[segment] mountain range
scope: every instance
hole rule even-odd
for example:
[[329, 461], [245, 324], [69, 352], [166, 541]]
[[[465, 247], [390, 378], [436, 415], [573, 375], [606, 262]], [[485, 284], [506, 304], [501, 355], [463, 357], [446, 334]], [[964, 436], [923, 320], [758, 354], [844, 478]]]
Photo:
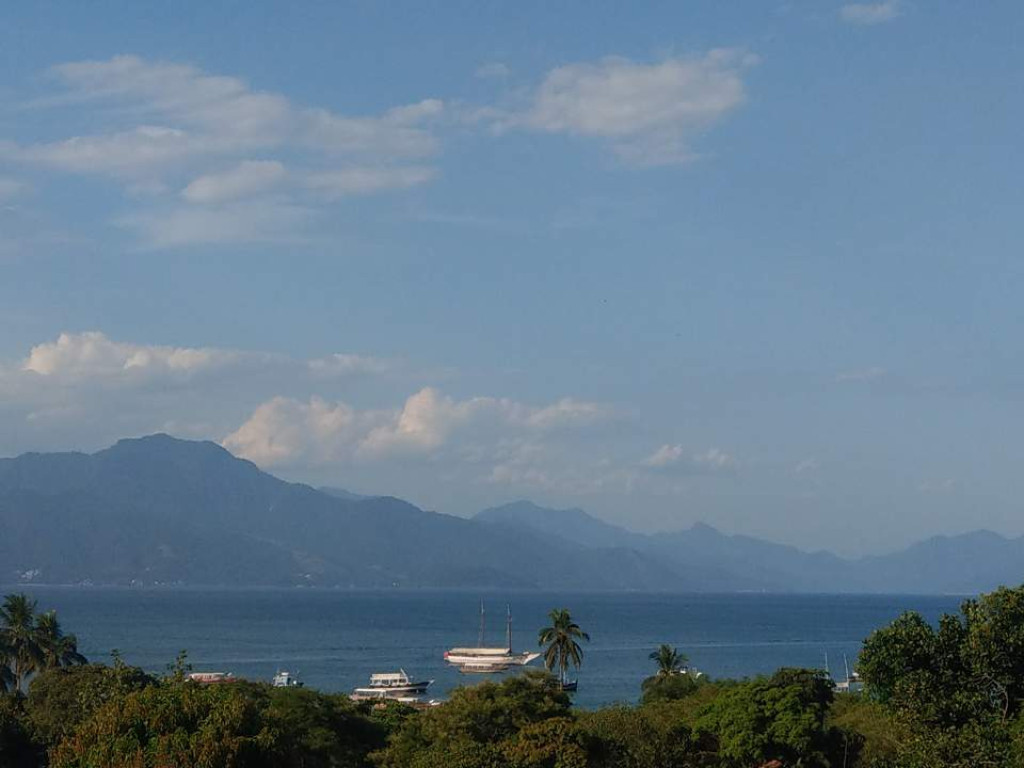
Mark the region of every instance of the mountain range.
[[278, 479], [215, 444], [156, 435], [125, 440], [97, 453], [32, 453], [0, 461], [0, 582], [176, 585], [473, 588], [591, 590], [973, 593], [1024, 580], [1024, 538], [1009, 539], [987, 531], [929, 539], [894, 554], [850, 560], [825, 552], [812, 553], [751, 537], [724, 534], [705, 524], [670, 533], [640, 534], [604, 522], [579, 509], [553, 510], [522, 501], [484, 510], [471, 519], [427, 511], [394, 497], [360, 495], [334, 488], [317, 488]]

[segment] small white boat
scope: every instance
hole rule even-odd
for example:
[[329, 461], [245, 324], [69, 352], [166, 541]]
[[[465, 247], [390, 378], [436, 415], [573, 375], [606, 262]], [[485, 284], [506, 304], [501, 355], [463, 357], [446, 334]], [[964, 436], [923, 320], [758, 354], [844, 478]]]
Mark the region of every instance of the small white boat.
[[272, 682], [273, 687], [281, 687], [285, 688], [298, 687], [302, 687], [303, 683], [295, 678], [289, 671], [278, 671], [274, 676]]
[[419, 701], [419, 697], [425, 693], [434, 680], [413, 681], [401, 668], [398, 672], [390, 673], [376, 673], [371, 675], [369, 686], [356, 688], [350, 698], [357, 701], [366, 700], [389, 700], [404, 701], [408, 703]]
[[205, 685], [216, 684], [233, 683], [237, 680], [232, 673], [218, 672], [193, 672], [188, 675], [189, 680]]
[[507, 608], [507, 628], [506, 633], [507, 645], [503, 647], [489, 647], [483, 646], [485, 626], [485, 617], [483, 604], [481, 602], [479, 643], [478, 647], [454, 647], [444, 653], [445, 661], [464, 673], [475, 673], [482, 674], [503, 672], [515, 666], [524, 666], [540, 657], [541, 653], [524, 652], [516, 653], [512, 652], [511, 626], [511, 612]]

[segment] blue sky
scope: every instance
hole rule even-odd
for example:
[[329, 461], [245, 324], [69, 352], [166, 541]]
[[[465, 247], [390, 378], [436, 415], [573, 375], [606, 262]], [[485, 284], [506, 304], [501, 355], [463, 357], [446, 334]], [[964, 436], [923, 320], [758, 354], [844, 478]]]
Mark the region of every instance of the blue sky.
[[8, 11], [0, 36], [0, 452], [99, 448], [122, 436], [158, 431], [215, 440], [285, 478], [400, 495], [429, 508], [460, 514], [522, 496], [555, 506], [577, 506], [638, 530], [674, 529], [702, 520], [727, 530], [849, 553], [884, 551], [929, 535], [984, 527], [1020, 536], [1022, 390], [1020, 217], [1021, 9], [1018, 3], [808, 2], [525, 3], [30, 3]]

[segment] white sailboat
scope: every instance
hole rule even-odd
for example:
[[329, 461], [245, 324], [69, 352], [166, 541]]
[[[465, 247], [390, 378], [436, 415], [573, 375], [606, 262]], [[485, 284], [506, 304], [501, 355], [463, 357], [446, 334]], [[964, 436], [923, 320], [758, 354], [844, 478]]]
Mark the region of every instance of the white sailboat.
[[863, 690], [863, 683], [859, 675], [855, 670], [851, 671], [848, 662], [846, 655], [844, 653], [844, 660], [845, 680], [841, 681], [835, 683], [835, 688], [838, 692], [847, 693], [856, 693]]
[[510, 608], [507, 607], [507, 625], [506, 629], [507, 643], [505, 647], [492, 647], [484, 646], [485, 614], [483, 603], [481, 601], [480, 616], [480, 629], [477, 647], [454, 647], [444, 653], [444, 659], [462, 673], [502, 673], [515, 666], [524, 666], [540, 657], [540, 653], [521, 652], [516, 654], [512, 650], [512, 628]]

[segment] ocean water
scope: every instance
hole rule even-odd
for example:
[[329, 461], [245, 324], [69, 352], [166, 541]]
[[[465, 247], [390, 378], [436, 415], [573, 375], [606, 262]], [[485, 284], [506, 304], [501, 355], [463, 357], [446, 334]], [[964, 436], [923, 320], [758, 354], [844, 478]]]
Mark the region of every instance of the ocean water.
[[107, 660], [112, 649], [118, 649], [127, 662], [160, 673], [185, 649], [195, 671], [229, 671], [240, 677], [269, 681], [277, 669], [287, 669], [311, 687], [327, 691], [348, 691], [367, 682], [370, 674], [404, 668], [412, 677], [436, 680], [430, 694], [440, 698], [457, 685], [478, 682], [481, 676], [464, 676], [446, 666], [441, 655], [449, 646], [477, 644], [480, 600], [487, 608], [487, 644], [504, 645], [506, 603], [512, 607], [514, 649], [533, 650], [549, 609], [566, 607], [592, 640], [585, 647], [576, 703], [583, 708], [638, 700], [641, 681], [655, 670], [647, 655], [662, 642], [677, 646], [697, 668], [713, 677], [743, 677], [770, 673], [780, 666], [824, 667], [826, 654], [835, 678], [842, 677], [844, 654], [852, 664], [865, 637], [906, 610], [917, 610], [930, 620], [958, 609], [961, 598], [942, 596], [699, 594], [489, 593], [456, 591], [202, 590], [30, 587], [3, 589], [31, 592], [44, 609], [56, 609], [65, 629], [78, 635], [80, 650], [92, 660]]

